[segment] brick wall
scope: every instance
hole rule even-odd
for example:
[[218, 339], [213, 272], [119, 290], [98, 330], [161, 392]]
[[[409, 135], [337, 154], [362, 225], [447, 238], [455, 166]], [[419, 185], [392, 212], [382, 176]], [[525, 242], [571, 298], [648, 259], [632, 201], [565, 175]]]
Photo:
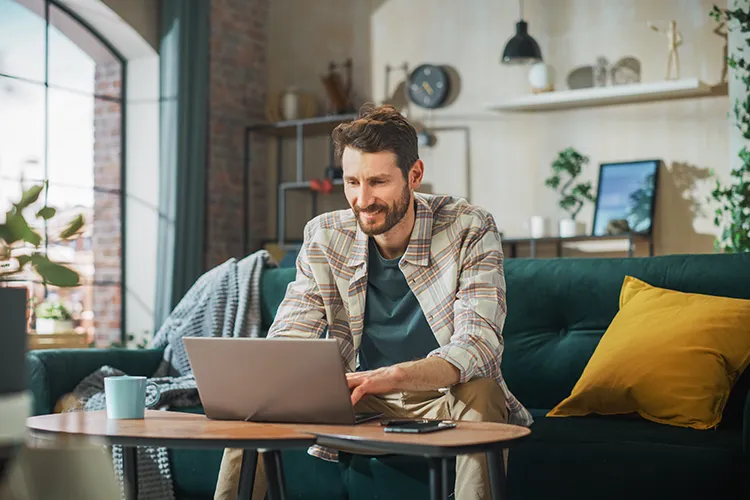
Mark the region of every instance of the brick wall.
[[207, 192], [206, 250], [205, 263], [207, 270], [232, 257], [241, 257], [245, 255], [243, 247], [243, 226], [248, 232], [250, 253], [260, 248], [261, 240], [267, 237], [266, 209], [268, 204], [267, 153], [263, 138], [257, 138], [251, 146], [252, 170], [249, 175], [247, 190], [250, 207], [248, 220], [244, 220], [244, 128], [250, 120], [264, 119], [268, 73], [267, 64], [268, 16], [269, 0], [212, 0], [210, 35], [209, 128]]
[[[94, 206], [92, 248], [94, 256], [94, 281], [112, 284], [94, 286], [93, 299], [95, 338], [97, 345], [105, 346], [120, 341], [122, 307], [120, 283], [122, 278], [121, 273], [121, 212], [120, 208], [121, 170], [121, 106], [119, 102], [97, 99], [94, 108], [94, 184], [98, 189], [94, 196]], [[114, 90], [121, 86], [121, 75], [118, 65], [100, 65], [95, 70], [95, 90], [98, 95], [112, 95]]]

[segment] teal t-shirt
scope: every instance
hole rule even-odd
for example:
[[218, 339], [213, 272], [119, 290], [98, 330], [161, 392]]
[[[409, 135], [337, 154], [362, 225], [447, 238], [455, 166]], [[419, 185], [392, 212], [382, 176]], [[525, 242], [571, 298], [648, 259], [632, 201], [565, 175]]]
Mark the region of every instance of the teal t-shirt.
[[419, 304], [398, 265], [400, 258], [388, 260], [382, 257], [373, 239], [369, 238], [368, 276], [363, 333], [359, 354], [361, 370], [371, 370], [407, 361], [421, 359], [439, 346]]

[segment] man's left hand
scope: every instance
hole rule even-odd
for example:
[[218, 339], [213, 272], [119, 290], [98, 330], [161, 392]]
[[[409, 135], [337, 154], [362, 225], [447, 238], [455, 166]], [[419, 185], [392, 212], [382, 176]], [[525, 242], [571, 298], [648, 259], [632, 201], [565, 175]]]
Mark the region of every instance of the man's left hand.
[[357, 404], [364, 396], [372, 394], [384, 394], [396, 390], [401, 379], [400, 369], [394, 367], [387, 367], [369, 371], [355, 372], [346, 374], [349, 388], [352, 391], [351, 396], [351, 401], [353, 406]]

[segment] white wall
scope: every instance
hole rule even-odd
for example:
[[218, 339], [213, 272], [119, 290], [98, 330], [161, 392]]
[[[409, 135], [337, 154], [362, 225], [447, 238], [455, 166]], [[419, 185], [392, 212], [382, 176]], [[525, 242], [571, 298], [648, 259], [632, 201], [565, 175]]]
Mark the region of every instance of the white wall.
[[160, 0], [100, 0], [105, 4], [124, 21], [130, 26], [150, 45], [152, 49], [158, 52], [159, 46]]
[[[504, 114], [488, 111], [485, 105], [530, 93], [526, 67], [505, 67], [498, 62], [506, 41], [512, 36], [518, 16], [518, 3], [492, 0], [453, 1], [447, 0], [388, 0], [384, 2], [363, 2], [355, 9], [345, 0], [329, 0], [314, 10], [301, 0], [282, 0], [272, 4], [271, 48], [269, 54], [271, 91], [298, 81], [313, 82], [313, 67], [323, 71], [327, 60], [349, 54], [364, 60], [362, 33], [369, 33], [370, 93], [366, 96], [381, 101], [386, 93], [383, 74], [385, 65], [436, 63], [455, 67], [461, 78], [461, 93], [450, 107], [429, 113], [412, 107], [410, 116], [431, 126], [458, 129], [438, 132], [438, 145], [420, 152], [426, 164], [426, 179], [435, 191], [462, 195], [493, 212], [505, 236], [527, 236], [527, 218], [540, 214], [555, 220], [565, 214], [556, 204], [556, 194], [543, 185], [557, 152], [571, 145], [592, 160], [583, 178], [596, 182], [599, 162], [662, 157], [667, 166], [662, 176], [657, 211], [657, 253], [712, 252], [713, 230], [710, 217], [700, 215], [692, 199], [702, 202], [710, 188], [708, 168], [725, 178], [730, 166], [729, 103], [727, 96], [550, 113]], [[682, 77], [698, 77], [710, 84], [719, 83], [723, 40], [712, 33], [715, 24], [708, 14], [714, 2], [706, 0], [554, 0], [526, 0], [524, 13], [531, 33], [540, 44], [546, 61], [557, 69], [557, 89], [566, 89], [566, 75], [576, 66], [594, 63], [598, 55], [613, 61], [628, 55], [641, 60], [643, 82], [664, 79], [667, 40], [647, 27], [647, 20], [663, 24], [674, 18], [686, 42], [679, 48]], [[592, 207], [585, 207], [580, 216], [591, 228]], [[464, 128], [470, 130], [468, 148]], [[318, 32], [317, 42], [308, 34]]]

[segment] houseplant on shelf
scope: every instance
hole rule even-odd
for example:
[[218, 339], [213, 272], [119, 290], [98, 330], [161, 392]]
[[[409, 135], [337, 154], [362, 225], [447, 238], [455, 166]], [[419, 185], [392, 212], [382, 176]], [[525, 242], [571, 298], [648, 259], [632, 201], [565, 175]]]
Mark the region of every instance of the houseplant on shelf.
[[[729, 182], [723, 186], [718, 180], [710, 199], [718, 205], [714, 215], [714, 224], [720, 231], [714, 243], [717, 251], [727, 253], [750, 252], [750, 153], [744, 145], [738, 154], [742, 164], [731, 171]], [[727, 31], [738, 30], [742, 33], [745, 47], [738, 48], [739, 54], [731, 54], [727, 59], [728, 66], [733, 69], [736, 78], [741, 80], [744, 86], [744, 97], [736, 100], [733, 107], [736, 126], [745, 140], [750, 140], [750, 61], [742, 57], [742, 50], [750, 47], [750, 43], [745, 35], [750, 31], [750, 12], [739, 8], [725, 9], [714, 6], [710, 14], [717, 22], [726, 24]]]
[[[559, 231], [561, 237], [570, 237], [585, 234], [585, 224], [578, 222], [576, 218], [586, 201], [595, 202], [595, 197], [592, 193], [592, 187], [591, 182], [584, 182], [573, 185], [574, 182], [582, 172], [583, 166], [589, 162], [589, 158], [582, 155], [573, 148], [567, 148], [558, 154], [558, 156], [552, 164], [553, 175], [545, 180], [545, 185], [559, 192], [562, 197], [558, 203], [561, 208], [569, 213], [569, 217], [560, 220]], [[568, 180], [563, 181], [564, 175]]]
[[[28, 224], [23, 212], [37, 202], [46, 185], [35, 185], [24, 192], [19, 200], [5, 213], [5, 220], [0, 220], [0, 319], [0, 407], [0, 415], [4, 415], [0, 428], [0, 476], [23, 442], [25, 434], [25, 420], [30, 410], [31, 400], [26, 388], [25, 356], [27, 343], [27, 315], [28, 288], [17, 286], [23, 281], [25, 270], [29, 267], [40, 276], [43, 283], [64, 287], [79, 284], [79, 275], [72, 269], [51, 261], [44, 250], [42, 236]], [[76, 236], [85, 223], [81, 215], [73, 219], [58, 236], [63, 242]], [[45, 204], [34, 213], [38, 220], [49, 221], [55, 216], [57, 210]]]
[[35, 329], [38, 334], [45, 334], [64, 333], [73, 331], [73, 320], [71, 315], [62, 303], [54, 301], [46, 300], [35, 308], [36, 321], [36, 325]]

